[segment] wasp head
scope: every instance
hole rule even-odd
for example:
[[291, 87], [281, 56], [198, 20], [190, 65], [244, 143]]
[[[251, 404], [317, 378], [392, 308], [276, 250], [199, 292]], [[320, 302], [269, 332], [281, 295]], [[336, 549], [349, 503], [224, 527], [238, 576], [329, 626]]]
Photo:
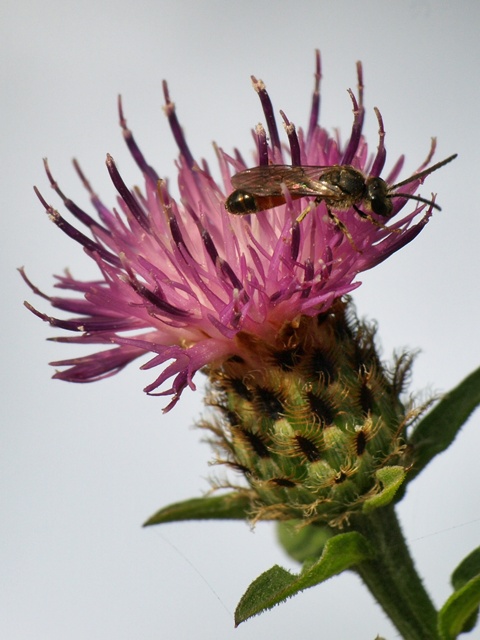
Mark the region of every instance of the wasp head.
[[382, 178], [376, 177], [371, 177], [366, 180], [366, 190], [364, 198], [372, 212], [383, 217], [388, 217], [391, 215], [393, 208], [391, 197], [387, 183]]

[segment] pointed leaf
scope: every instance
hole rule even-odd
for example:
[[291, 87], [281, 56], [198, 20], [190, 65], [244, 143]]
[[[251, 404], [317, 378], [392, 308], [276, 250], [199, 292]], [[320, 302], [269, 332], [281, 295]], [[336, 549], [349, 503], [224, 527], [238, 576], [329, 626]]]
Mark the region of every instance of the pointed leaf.
[[306, 562], [299, 574], [294, 574], [276, 565], [261, 575], [250, 585], [238, 604], [235, 614], [236, 627], [242, 622], [259, 613], [276, 605], [303, 590], [316, 585], [340, 573], [369, 558], [373, 557], [374, 553], [366, 539], [356, 531], [343, 534], [338, 534], [326, 542], [322, 556], [315, 562]]
[[430, 461], [433, 457], [442, 452], [452, 443], [460, 429], [475, 409], [480, 403], [480, 368], [471, 374], [455, 388], [446, 394], [430, 413], [420, 422], [411, 436], [410, 443], [414, 447], [415, 459], [414, 467], [409, 474], [409, 481], [419, 473]]
[[247, 494], [233, 492], [221, 496], [196, 498], [172, 504], [163, 508], [157, 512], [146, 521], [143, 526], [148, 526], [185, 520], [218, 519], [247, 519], [251, 504]]
[[452, 574], [451, 581], [452, 585], [456, 590], [460, 588], [472, 578], [480, 574], [480, 546], [467, 555], [457, 567]]
[[318, 558], [321, 554], [328, 539], [335, 535], [329, 527], [315, 524], [304, 525], [301, 520], [292, 520], [285, 522], [279, 522], [277, 530], [279, 541], [282, 546], [289, 556], [298, 562], [303, 562], [310, 558]]
[[462, 587], [453, 593], [439, 612], [439, 632], [442, 640], [454, 640], [459, 634], [468, 629], [468, 624], [478, 608], [480, 604], [480, 575], [471, 579]]
[[[451, 583], [455, 590], [459, 590], [471, 579], [479, 575], [480, 575], [480, 547], [470, 553], [458, 566], [453, 573], [451, 579]], [[462, 632], [468, 632], [474, 628], [477, 622], [478, 616], [478, 606], [476, 609], [466, 621], [463, 626]]]
[[382, 486], [382, 490], [372, 497], [366, 500], [363, 506], [363, 512], [368, 513], [374, 509], [388, 505], [392, 500], [405, 479], [406, 473], [404, 468], [400, 466], [387, 466], [377, 470], [375, 476]]

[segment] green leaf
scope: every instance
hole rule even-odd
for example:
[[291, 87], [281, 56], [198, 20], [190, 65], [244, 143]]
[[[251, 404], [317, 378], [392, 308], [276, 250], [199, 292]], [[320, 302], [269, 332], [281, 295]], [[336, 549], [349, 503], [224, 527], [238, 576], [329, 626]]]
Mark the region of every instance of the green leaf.
[[292, 520], [285, 522], [279, 522], [277, 529], [278, 537], [280, 543], [289, 556], [298, 562], [303, 562], [310, 558], [318, 558], [321, 554], [328, 539], [330, 539], [334, 534], [330, 528], [326, 526], [314, 524], [304, 525], [301, 520]]
[[[451, 579], [451, 583], [455, 590], [459, 590], [470, 580], [475, 577], [480, 575], [480, 547], [470, 553], [458, 566], [453, 573]], [[466, 621], [462, 629], [462, 632], [466, 632], [472, 630], [476, 625], [478, 617], [478, 606], [476, 609]]]
[[414, 477], [438, 454], [444, 451], [452, 443], [460, 429], [475, 409], [480, 403], [480, 368], [471, 374], [455, 388], [443, 396], [443, 398], [427, 416], [419, 423], [409, 439], [409, 444], [413, 445], [415, 460], [414, 466], [409, 475], [409, 481]]
[[454, 571], [451, 578], [451, 583], [455, 590], [459, 589], [472, 578], [480, 574], [480, 547], [478, 547], [467, 556], [462, 561]]
[[247, 495], [243, 493], [232, 492], [221, 496], [196, 498], [172, 504], [159, 510], [145, 522], [143, 526], [148, 526], [186, 520], [217, 519], [247, 519], [251, 505], [250, 501]]
[[369, 513], [374, 509], [388, 505], [392, 500], [405, 479], [406, 473], [404, 468], [400, 466], [387, 466], [377, 470], [375, 476], [382, 486], [382, 490], [370, 498], [366, 500], [363, 506], [363, 513]]
[[438, 626], [440, 635], [443, 640], [454, 640], [459, 634], [468, 629], [470, 621], [478, 608], [480, 604], [480, 575], [471, 579], [462, 587], [453, 593], [439, 612], [439, 621]]
[[374, 553], [366, 539], [356, 531], [343, 534], [338, 534], [327, 541], [320, 559], [316, 561], [306, 561], [300, 574], [294, 574], [276, 565], [261, 575], [250, 585], [238, 604], [235, 614], [235, 626], [253, 616], [276, 605], [303, 590], [316, 585], [340, 573], [365, 560], [373, 557]]

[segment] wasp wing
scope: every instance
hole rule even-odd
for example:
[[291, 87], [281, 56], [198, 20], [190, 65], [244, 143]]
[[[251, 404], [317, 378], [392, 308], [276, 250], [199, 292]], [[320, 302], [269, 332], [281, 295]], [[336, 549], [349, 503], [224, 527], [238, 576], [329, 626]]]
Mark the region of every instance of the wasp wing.
[[235, 174], [231, 179], [234, 189], [242, 190], [256, 196], [265, 197], [282, 195], [282, 183], [293, 194], [300, 196], [309, 196], [338, 199], [345, 196], [340, 189], [326, 180], [322, 180], [322, 175], [333, 167], [319, 166], [308, 166], [276, 165], [272, 164], [254, 167]]

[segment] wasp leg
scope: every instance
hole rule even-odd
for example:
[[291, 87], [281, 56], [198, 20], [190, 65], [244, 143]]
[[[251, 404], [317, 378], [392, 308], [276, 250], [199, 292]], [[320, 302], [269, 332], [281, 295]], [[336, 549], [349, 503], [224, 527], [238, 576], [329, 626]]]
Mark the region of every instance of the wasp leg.
[[346, 226], [332, 211], [328, 206], [327, 211], [329, 217], [332, 221], [339, 229], [346, 238], [352, 247], [356, 252], [361, 254], [362, 252], [356, 245], [351, 234]]
[[375, 219], [367, 213], [363, 211], [353, 203], [353, 207], [356, 212], [362, 219], [367, 220], [376, 226], [380, 228], [388, 231], [394, 233], [400, 233], [401, 231], [400, 229], [396, 229], [388, 227]]
[[[340, 230], [347, 239], [351, 245], [354, 250], [359, 253], [362, 253], [355, 244], [355, 243], [349, 231], [344, 223], [333, 213], [331, 209], [327, 205], [327, 212], [330, 219]], [[300, 223], [308, 214], [314, 208], [324, 200], [321, 198], [315, 198], [300, 214], [297, 218], [296, 221]], [[362, 213], [361, 211], [362, 217], [367, 215]]]
[[314, 208], [321, 202], [321, 200], [316, 198], [308, 204], [306, 208], [302, 211], [296, 219], [296, 222], [300, 223], [308, 214]]

